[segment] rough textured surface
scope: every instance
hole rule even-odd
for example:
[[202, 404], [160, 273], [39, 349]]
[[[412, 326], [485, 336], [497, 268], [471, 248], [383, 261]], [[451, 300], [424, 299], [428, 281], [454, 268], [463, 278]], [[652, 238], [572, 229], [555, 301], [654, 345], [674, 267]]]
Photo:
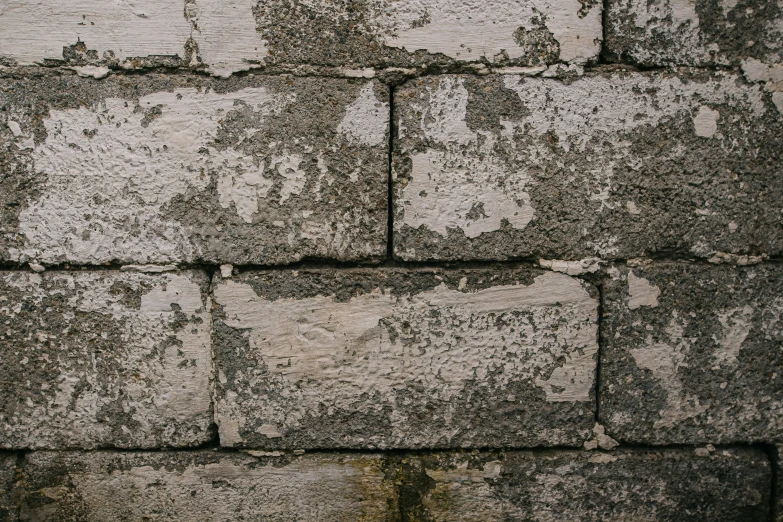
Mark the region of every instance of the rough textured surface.
[[17, 455], [13, 453], [5, 453], [0, 453], [0, 520], [8, 522], [16, 522], [18, 519], [18, 510], [11, 497], [11, 493], [16, 476]]
[[22, 500], [21, 519], [39, 522], [108, 522], [132, 520], [225, 522], [239, 520], [260, 520], [272, 522], [297, 521], [394, 522], [399, 516], [393, 483], [384, 477], [382, 458], [374, 455], [307, 455], [299, 457], [255, 458], [241, 454], [228, 454], [210, 451], [192, 452], [121, 453], [115, 452], [85, 453], [61, 453], [35, 452], [25, 457], [20, 495]]
[[9, 77], [0, 80], [0, 167], [3, 173], [0, 183], [0, 260], [23, 262], [35, 259], [43, 263], [160, 263], [205, 261], [217, 263], [284, 263], [312, 257], [370, 261], [386, 253], [388, 89], [374, 81], [249, 76], [219, 82], [191, 75], [173, 76], [151, 75], [97, 81], [53, 74], [31, 74], [35, 78]]
[[266, 63], [303, 63], [340, 66], [381, 67], [441, 66], [462, 62], [532, 65], [560, 62], [583, 63], [597, 58], [601, 42], [601, 2], [566, 0], [412, 0], [371, 0], [323, 2], [311, 0], [271, 0], [256, 8], [259, 31], [268, 43], [269, 53]]
[[593, 73], [571, 80], [495, 75], [484, 77], [450, 75], [413, 80], [395, 91], [395, 109], [399, 127], [394, 147], [394, 253], [403, 260], [503, 259], [537, 255], [546, 259], [627, 258], [650, 254], [712, 256], [714, 252], [778, 254], [783, 251], [782, 221], [783, 179], [780, 175], [782, 126], [781, 116], [762, 87], [747, 84], [735, 74], [691, 70], [674, 73]]
[[783, 341], [783, 267], [775, 265], [742, 268], [684, 263], [662, 263], [618, 270], [605, 282], [599, 418], [611, 436], [621, 441], [659, 444], [674, 443], [783, 441], [783, 353], [780, 348]]
[[597, 351], [597, 293], [593, 287], [569, 276], [536, 270], [381, 270], [333, 270], [249, 272], [231, 280], [215, 282], [215, 299], [220, 311], [216, 319], [214, 343], [217, 375], [215, 405], [222, 446], [303, 448], [348, 447], [469, 447], [582, 445], [593, 425], [595, 356]]
[[193, 271], [155, 275], [109, 271], [88, 272], [0, 272], [0, 413], [0, 448], [63, 448], [191, 446], [211, 439], [210, 366], [210, 299], [206, 294], [208, 280], [204, 273]]
[[123, 69], [157, 66], [196, 68], [220, 76], [270, 64], [306, 64], [363, 67], [448, 65], [459, 62], [487, 62], [509, 64], [533, 64], [563, 62], [582, 63], [597, 58], [601, 42], [601, 3], [590, 0], [467, 1], [461, 0], [342, 0], [331, 2], [308, 0], [188, 0], [184, 2], [148, 1], [142, 5], [114, 0], [97, 3], [86, 0], [38, 0], [31, 2], [12, 2], [0, 9], [0, 64], [65, 64], [82, 68], [85, 74], [95, 74], [94, 67]]
[[783, 444], [778, 444], [775, 448], [774, 460], [773, 464], [776, 468], [776, 489], [773, 493], [776, 497], [775, 513], [776, 517], [775, 522], [783, 522]]
[[783, 63], [783, 4], [773, 0], [609, 0], [606, 16], [606, 41], [603, 48], [609, 60], [630, 62], [648, 66], [667, 65], [691, 65], [695, 66], [722, 65], [738, 66], [745, 60], [754, 59], [770, 65]]
[[618, 450], [612, 453], [553, 451], [461, 454], [438, 454], [405, 460], [402, 465], [403, 477], [400, 498], [404, 521], [462, 521], [519, 520], [541, 522], [588, 522], [611, 521], [660, 522], [753, 522], [767, 520], [769, 512], [769, 485], [771, 470], [766, 455], [758, 449], [720, 449], [705, 456], [698, 456], [692, 449], [672, 450]]

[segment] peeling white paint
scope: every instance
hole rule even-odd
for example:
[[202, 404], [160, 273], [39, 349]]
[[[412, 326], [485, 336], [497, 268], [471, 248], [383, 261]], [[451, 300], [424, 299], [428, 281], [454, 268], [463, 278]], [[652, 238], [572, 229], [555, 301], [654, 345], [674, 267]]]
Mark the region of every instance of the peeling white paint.
[[716, 312], [719, 321], [723, 328], [723, 335], [717, 340], [719, 347], [715, 352], [715, 356], [719, 363], [733, 364], [737, 362], [737, 358], [743, 343], [747, 337], [753, 325], [751, 321], [754, 312], [754, 308], [746, 304], [745, 306]]
[[83, 41], [88, 50], [96, 50], [100, 60], [110, 51], [121, 63], [131, 58], [158, 55], [184, 57], [184, 46], [191, 34], [191, 26], [184, 16], [182, 3], [160, 0], [148, 0], [144, 2], [131, 2], [119, 0], [96, 2], [92, 0], [32, 0], [5, 2], [0, 8], [0, 55], [15, 59], [21, 66], [41, 63], [44, 59], [63, 60], [63, 48]]
[[[191, 190], [202, 191], [208, 186], [210, 178], [206, 173], [213, 172], [218, 179], [219, 201], [224, 208], [234, 205], [238, 214], [247, 222], [252, 222], [260, 198], [265, 198], [272, 182], [264, 177], [264, 164], [232, 148], [218, 150], [211, 145], [221, 124], [221, 119], [239, 103], [245, 103], [261, 114], [271, 114], [283, 108], [293, 98], [271, 93], [261, 86], [224, 94], [202, 92], [189, 88], [151, 94], [136, 101], [110, 98], [96, 106], [52, 111], [44, 122], [48, 138], [34, 148], [35, 171], [47, 175], [42, 197], [19, 214], [19, 231], [25, 235], [26, 248], [17, 256], [36, 257], [46, 264], [65, 260], [96, 264], [113, 258], [156, 263], [188, 260], [193, 254], [188, 233], [176, 222], [163, 221], [159, 214], [161, 208], [176, 196]], [[129, 235], [129, 223], [135, 223], [141, 234]], [[148, 109], [160, 112], [145, 119]]]
[[628, 305], [629, 309], [634, 310], [643, 306], [658, 307], [658, 298], [660, 295], [660, 290], [657, 286], [652, 284], [647, 280], [641, 277], [635, 275], [633, 271], [629, 271], [628, 276], [628, 282], [629, 296]]
[[713, 110], [706, 106], [701, 106], [693, 119], [694, 126], [696, 135], [701, 137], [710, 138], [714, 136], [717, 131], [717, 124], [720, 114], [718, 111]]
[[578, 261], [554, 260], [539, 259], [539, 265], [543, 268], [547, 268], [552, 270], [570, 275], [580, 275], [586, 273], [593, 273], [600, 270], [600, 265], [606, 262], [598, 258], [586, 258]]
[[110, 74], [110, 70], [108, 67], [90, 66], [75, 66], [70, 68], [76, 72], [78, 76], [83, 77], [91, 77], [97, 79], [101, 79], [106, 77]]
[[385, 140], [388, 127], [389, 103], [380, 101], [375, 94], [374, 83], [367, 83], [360, 91], [357, 99], [346, 107], [344, 118], [338, 127], [338, 132], [342, 133], [351, 142], [371, 146], [382, 145]]
[[[600, 49], [601, 33], [601, 6], [593, 6], [583, 18], [578, 15], [583, 5], [575, 0], [535, 0], [524, 2], [500, 0], [413, 0], [402, 2], [393, 2], [383, 9], [374, 21], [385, 36], [385, 45], [402, 48], [410, 52], [424, 50], [430, 53], [441, 53], [452, 58], [464, 61], [474, 61], [484, 57], [495, 61], [502, 52], [511, 59], [530, 58], [514, 37], [519, 28], [527, 30], [542, 28], [551, 34], [559, 47], [560, 59], [567, 62], [583, 63], [597, 56]], [[533, 21], [538, 19], [543, 25], [538, 25]], [[540, 49], [530, 49], [532, 54]]]
[[[482, 382], [490, 373], [501, 369], [498, 385], [528, 380], [545, 391], [547, 402], [587, 402], [594, 378], [596, 345], [596, 302], [576, 279], [550, 272], [536, 278], [534, 284], [492, 287], [468, 293], [440, 286], [419, 294], [396, 297], [379, 289], [342, 303], [329, 296], [269, 301], [257, 295], [247, 283], [235, 280], [222, 281], [215, 289], [216, 300], [223, 306], [227, 326], [249, 330], [249, 344], [255, 355], [274, 376], [275, 397], [229, 398], [217, 401], [218, 424], [251, 417], [261, 419], [282, 434], [306, 415], [317, 415], [322, 406], [369, 412], [385, 406], [398, 410], [394, 402], [359, 400], [364, 397], [390, 398], [414, 385], [428, 390], [426, 400], [451, 401], [472, 381]], [[395, 431], [404, 433], [406, 426], [404, 411], [395, 411]], [[439, 312], [440, 320], [433, 324], [432, 311]], [[495, 320], [502, 315], [503, 327]], [[400, 338], [389, 337], [393, 330]]]

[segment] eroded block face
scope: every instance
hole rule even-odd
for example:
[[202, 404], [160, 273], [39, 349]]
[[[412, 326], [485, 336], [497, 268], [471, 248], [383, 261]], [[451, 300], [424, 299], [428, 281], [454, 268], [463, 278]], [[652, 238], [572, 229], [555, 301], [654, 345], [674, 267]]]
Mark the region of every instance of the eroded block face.
[[716, 2], [705, 0], [609, 0], [607, 9], [605, 50], [609, 59], [629, 61], [648, 66], [671, 65], [705, 66], [710, 65], [739, 65], [750, 59], [779, 67], [783, 61], [783, 5], [773, 0], [723, 0]]
[[388, 163], [388, 89], [377, 82], [287, 77], [255, 77], [218, 81], [192, 76], [141, 76], [97, 81], [43, 74], [33, 79], [3, 79], [0, 101], [7, 109], [0, 118], [1, 216], [0, 260], [24, 262], [34, 258], [44, 263], [175, 263], [204, 261], [216, 263], [286, 263], [309, 257], [370, 261], [385, 254]]
[[259, 32], [267, 42], [270, 53], [266, 63], [304, 63], [339, 66], [420, 66], [445, 65], [462, 62], [485, 62], [499, 64], [536, 65], [560, 62], [583, 63], [597, 59], [602, 39], [600, 2], [572, 0], [477, 1], [451, 0], [375, 0], [324, 2], [309, 0], [272, 0], [256, 10]]
[[24, 462], [25, 479], [20, 483], [23, 520], [78, 520], [88, 522], [109, 522], [129, 520], [194, 521], [227, 522], [237, 520], [395, 522], [399, 516], [393, 484], [383, 476], [383, 458], [375, 455], [343, 455], [337, 454], [257, 459], [244, 454], [198, 451], [192, 452], [123, 453], [115, 452], [85, 453], [60, 453], [36, 452], [28, 455]]
[[232, 280], [216, 281], [215, 296], [219, 312], [215, 323], [216, 415], [222, 446], [297, 448], [352, 447], [401, 448], [581, 444], [593, 426], [593, 387], [597, 347], [597, 304], [595, 288], [563, 274], [524, 270], [344, 270], [250, 272]]
[[776, 265], [741, 268], [715, 267], [684, 263], [662, 263], [617, 270], [605, 283], [600, 408], [601, 421], [611, 436], [623, 441], [652, 444], [709, 442], [713, 443], [779, 441], [783, 436], [783, 353], [780, 348], [783, 337], [783, 271]]
[[0, 447], [16, 449], [33, 448], [66, 448], [192, 446], [211, 439], [212, 410], [209, 391], [211, 368], [210, 343], [210, 302], [206, 294], [208, 279], [204, 273], [193, 271], [154, 275], [105, 271], [87, 272], [6, 272], [0, 275], [0, 349]]
[[771, 471], [766, 455], [759, 449], [720, 449], [705, 456], [699, 456], [692, 450], [619, 450], [611, 453], [558, 451], [461, 454], [437, 454], [404, 460], [401, 498], [414, 500], [405, 504], [403, 520], [461, 521], [490, 520], [544, 520], [554, 522], [585, 522], [598, 520], [681, 521], [745, 521], [766, 520], [769, 512], [769, 483]]
[[776, 466], [778, 479], [777, 482], [777, 488], [775, 493], [777, 501], [776, 508], [777, 522], [783, 522], [783, 482], [781, 482], [779, 478], [783, 472], [783, 444], [778, 444], [775, 448], [776, 453], [774, 463], [772, 463]]
[[700, 257], [719, 252], [742, 253], [781, 253], [783, 238], [780, 234], [783, 184], [780, 174], [779, 146], [783, 133], [781, 114], [761, 86], [745, 84], [736, 74], [691, 71], [674, 76], [670, 73], [598, 73], [567, 81], [510, 75], [476, 76], [445, 75], [412, 80], [395, 91], [395, 113], [400, 127], [394, 146], [394, 253], [402, 260], [504, 259], [535, 255], [546, 259], [629, 258], [665, 251]]
[[16, 476], [17, 462], [17, 455], [14, 453], [0, 453], [0, 519], [10, 522], [16, 522], [18, 519], [18, 511], [11, 497], [11, 493]]

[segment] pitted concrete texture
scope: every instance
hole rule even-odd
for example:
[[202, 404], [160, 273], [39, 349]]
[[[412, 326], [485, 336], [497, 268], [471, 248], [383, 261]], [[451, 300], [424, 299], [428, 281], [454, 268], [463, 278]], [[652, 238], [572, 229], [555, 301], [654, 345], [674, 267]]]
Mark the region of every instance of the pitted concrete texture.
[[708, 66], [712, 65], [737, 66], [750, 59], [760, 61], [769, 65], [783, 64], [783, 4], [774, 0], [609, 0], [606, 15], [606, 40], [604, 48], [607, 58], [613, 61], [623, 61], [648, 66], [675, 65]]
[[109, 446], [130, 448], [198, 445], [212, 438], [212, 410], [209, 391], [211, 368], [210, 343], [210, 301], [207, 296], [208, 278], [202, 272], [192, 271], [154, 275], [108, 271], [85, 272], [0, 272], [0, 343], [3, 355], [0, 359], [0, 447], [13, 449], [36, 448], [93, 448]]
[[769, 486], [771, 471], [767, 456], [759, 449], [719, 449], [704, 456], [698, 456], [693, 449], [618, 450], [610, 453], [558, 451], [454, 454], [437, 454], [403, 459], [400, 499], [404, 522], [424, 520], [435, 522], [515, 520], [554, 522], [633, 521], [638, 522], [754, 522], [768, 520], [770, 505]]
[[675, 72], [596, 72], [565, 80], [504, 75], [478, 76], [443, 75], [412, 80], [395, 91], [395, 121], [400, 124], [394, 146], [394, 254], [401, 260], [495, 260], [531, 256], [561, 260], [629, 258], [652, 254], [711, 257], [716, 253], [783, 253], [783, 178], [780, 174], [783, 118], [762, 86], [747, 84], [735, 73], [683, 70]]
[[46, 72], [28, 79], [21, 75], [0, 80], [0, 103], [7, 109], [0, 114], [0, 166], [6, 175], [0, 180], [1, 225], [0, 260], [23, 262], [99, 264], [109, 261], [125, 263], [172, 263], [192, 262], [273, 264], [292, 262], [308, 257], [371, 261], [386, 254], [389, 90], [375, 81], [251, 76], [220, 81], [189, 75], [151, 75], [92, 80]]
[[17, 522], [18, 518], [18, 510], [11, 497], [11, 494], [16, 477], [17, 461], [17, 455], [13, 453], [6, 453], [4, 452], [0, 454], [0, 520], [8, 522]]
[[86, 75], [106, 75], [110, 67], [127, 69], [159, 66], [196, 68], [222, 77], [267, 64], [305, 64], [366, 67], [447, 65], [458, 62], [483, 62], [525, 64], [562, 62], [583, 63], [597, 58], [601, 42], [601, 2], [590, 0], [494, 0], [488, 1], [440, 0], [370, 0], [325, 2], [313, 0], [277, 0], [262, 2], [251, 0], [188, 0], [184, 2], [148, 1], [142, 5], [115, 0], [97, 3], [86, 0], [40, 0], [33, 2], [14, 2], [0, 10], [0, 64], [66, 64]]
[[671, 262], [616, 269], [605, 282], [600, 394], [600, 420], [609, 435], [621, 441], [658, 444], [675, 443], [714, 443], [780, 441], [783, 436], [783, 353], [780, 348], [783, 341], [783, 266], [771, 265], [742, 268]]
[[462, 62], [527, 65], [548, 64], [558, 62], [583, 63], [597, 59], [602, 39], [601, 21], [602, 3], [590, 0], [372, 0], [323, 2], [314, 0], [271, 0], [255, 10], [259, 31], [268, 44], [267, 63], [302, 63], [337, 66], [370, 67], [428, 67], [449, 65]]
[[783, 522], [783, 480], [780, 479], [783, 477], [783, 444], [778, 444], [775, 448], [775, 452], [773, 464], [776, 468], [776, 481], [777, 481], [775, 494], [776, 498], [775, 512], [776, 516], [775, 522]]
[[223, 446], [274, 448], [395, 448], [582, 445], [594, 424], [594, 381], [597, 347], [597, 289], [567, 275], [535, 270], [506, 268], [477, 270], [395, 269], [313, 270], [248, 272], [231, 280], [215, 280], [216, 317], [214, 343], [216, 374], [215, 416]]
[[23, 478], [19, 484], [21, 503], [21, 519], [39, 522], [115, 522], [132, 520], [229, 522], [239, 520], [337, 522], [393, 522], [399, 519], [394, 484], [384, 476], [382, 457], [372, 455], [314, 455], [255, 458], [244, 454], [198, 451], [188, 452], [123, 453], [119, 452], [77, 453], [34, 452], [25, 457]]

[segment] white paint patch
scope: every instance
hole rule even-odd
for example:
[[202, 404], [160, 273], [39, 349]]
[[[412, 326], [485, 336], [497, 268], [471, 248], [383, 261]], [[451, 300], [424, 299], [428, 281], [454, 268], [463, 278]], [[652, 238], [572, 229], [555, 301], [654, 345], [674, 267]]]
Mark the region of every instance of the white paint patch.
[[[177, 466], [171, 466], [172, 458], [165, 453], [138, 453], [133, 456], [111, 452], [101, 452], [92, 454], [69, 454], [64, 456], [70, 464], [67, 469], [74, 470], [66, 480], [70, 489], [60, 488], [60, 492], [78, 498], [85, 511], [95, 520], [183, 520], [202, 521], [255, 520], [296, 520], [301, 522], [385, 520], [394, 501], [394, 488], [384, 477], [382, 460], [376, 455], [301, 456], [287, 463], [273, 458], [263, 464], [250, 455], [218, 456], [201, 453], [194, 453], [179, 460]], [[37, 453], [31, 464], [41, 473], [56, 465], [51, 453]], [[48, 519], [54, 504], [48, 503], [40, 509], [32, 505], [26, 513], [34, 520]]]
[[14, 59], [21, 65], [41, 64], [45, 59], [63, 60], [63, 47], [75, 44], [79, 41], [84, 42], [88, 50], [95, 50], [100, 58], [110, 51], [121, 63], [131, 58], [158, 55], [184, 57], [184, 46], [190, 36], [192, 25], [183, 17], [183, 3], [164, 0], [148, 0], [144, 2], [131, 2], [119, 0], [110, 0], [98, 2], [91, 0], [31, 0], [4, 2], [0, 7], [0, 55]]
[[78, 76], [83, 77], [91, 77], [97, 79], [102, 79], [108, 76], [111, 70], [107, 67], [91, 66], [75, 66], [70, 68], [76, 72]]
[[717, 123], [720, 116], [719, 112], [713, 110], [706, 106], [701, 106], [693, 121], [696, 135], [701, 137], [710, 138], [717, 132]]
[[346, 107], [345, 115], [338, 127], [338, 132], [342, 133], [351, 142], [371, 146], [383, 144], [386, 138], [389, 116], [389, 103], [378, 100], [374, 90], [374, 83], [367, 83], [360, 91], [356, 100]]
[[[263, 164], [256, 164], [253, 159], [232, 148], [219, 150], [211, 146], [224, 117], [238, 103], [248, 104], [258, 113], [271, 114], [285, 106], [292, 99], [270, 93], [264, 88], [249, 88], [227, 94], [208, 93], [186, 88], [170, 92], [153, 93], [136, 101], [110, 98], [96, 106], [65, 110], [52, 110], [44, 122], [48, 138], [33, 151], [36, 172], [45, 174], [47, 180], [42, 197], [19, 214], [19, 231], [25, 235], [26, 247], [19, 255], [37, 258], [46, 264], [66, 260], [90, 264], [116, 259], [150, 263], [180, 262], [190, 259], [193, 254], [188, 233], [177, 223], [165, 221], [159, 216], [160, 208], [177, 196], [191, 190], [201, 191], [208, 186], [211, 172], [217, 177], [220, 204], [225, 208], [234, 204], [238, 214], [249, 223], [257, 209], [257, 199], [265, 197], [272, 183], [263, 177]], [[129, 234], [130, 223], [139, 230], [139, 234]], [[144, 111], [160, 111], [147, 118]]]
[[660, 295], [660, 290], [657, 286], [652, 284], [647, 280], [641, 277], [636, 276], [633, 271], [629, 271], [628, 276], [629, 299], [628, 304], [629, 309], [634, 310], [643, 306], [658, 307], [658, 298]]
[[[450, 229], [460, 230], [469, 238], [473, 239], [484, 233], [500, 229], [504, 222], [517, 229], [524, 229], [535, 215], [525, 188], [530, 179], [522, 173], [512, 172], [493, 151], [494, 137], [489, 134], [482, 134], [483, 141], [479, 142], [479, 135], [467, 128], [466, 117], [468, 94], [461, 78], [447, 77], [441, 80], [435, 89], [429, 91], [429, 102], [421, 114], [421, 129], [426, 137], [445, 145], [446, 151], [431, 149], [412, 156], [412, 169], [409, 180], [402, 190], [398, 208], [404, 208], [404, 217], [395, 221], [395, 227], [400, 228], [405, 225], [415, 228], [422, 226], [445, 237]], [[465, 146], [471, 152], [465, 155]]]
[[723, 334], [718, 341], [719, 347], [715, 353], [715, 357], [720, 363], [735, 364], [741, 348], [742, 344], [748, 336], [753, 325], [751, 321], [754, 310], [752, 306], [746, 305], [745, 306], [722, 311], [717, 313], [718, 318], [723, 328]]
[[600, 270], [600, 265], [606, 262], [598, 258], [586, 258], [578, 261], [552, 260], [539, 259], [539, 265], [544, 268], [570, 275], [580, 275], [584, 273], [593, 273]]
[[671, 428], [688, 419], [704, 413], [707, 409], [707, 405], [701, 405], [698, 397], [690, 395], [684, 393], [682, 382], [678, 375], [678, 369], [684, 365], [685, 358], [690, 347], [690, 341], [683, 338], [683, 331], [687, 323], [675, 314], [666, 330], [670, 342], [653, 342], [651, 338], [647, 338], [647, 345], [643, 348], [630, 350], [637, 366], [642, 369], [650, 370], [667, 394], [665, 407], [659, 412], [660, 418], [654, 424], [654, 428]]
[[[530, 58], [514, 37], [519, 29], [529, 30], [540, 28], [533, 20], [539, 20], [559, 45], [561, 61], [582, 63], [597, 56], [600, 49], [601, 33], [601, 7], [595, 6], [583, 17], [578, 16], [582, 5], [577, 0], [534, 0], [523, 2], [504, 0], [409, 0], [402, 2], [393, 2], [382, 10], [375, 21], [388, 46], [402, 48], [410, 52], [424, 50], [430, 53], [440, 53], [460, 61], [474, 61], [484, 57], [494, 61], [502, 52], [512, 59]], [[539, 50], [529, 50], [533, 54]]]
[[256, 21], [252, 11], [256, 4], [254, 0], [196, 0], [194, 4], [188, 6], [187, 13], [194, 26], [193, 37], [198, 46], [199, 59], [208, 65], [208, 71], [216, 76], [227, 77], [235, 72], [247, 70], [263, 65], [263, 60], [268, 54], [267, 43], [256, 30]]
[[751, 82], [765, 82], [764, 88], [771, 93], [771, 98], [779, 113], [783, 115], [783, 64], [775, 64], [769, 65], [753, 58], [750, 58], [742, 62], [742, 70], [747, 80]]
[[[225, 313], [227, 326], [249, 330], [249, 347], [274, 377], [245, 375], [244, 379], [265, 379], [277, 392], [266, 397], [237, 397], [218, 400], [218, 425], [231, 419], [259, 418], [283, 434], [305, 416], [319, 416], [322, 406], [368, 412], [391, 407], [396, 441], [408, 431], [407, 413], [392, 398], [397, 393], [421, 388], [423, 395], [410, 400], [428, 402], [447, 402], [458, 396], [469, 382], [482, 383], [493, 373], [495, 385], [503, 388], [511, 382], [531, 381], [531, 389], [543, 388], [548, 402], [588, 402], [595, 372], [596, 334], [596, 304], [579, 281], [561, 274], [547, 273], [536, 278], [532, 285], [496, 286], [469, 293], [439, 287], [419, 294], [396, 297], [379, 289], [342, 303], [328, 296], [270, 301], [258, 296], [247, 283], [234, 280], [223, 281], [215, 288], [215, 294]], [[442, 427], [427, 436], [443, 438], [450, 428]], [[378, 397], [378, 401], [361, 398]]]

